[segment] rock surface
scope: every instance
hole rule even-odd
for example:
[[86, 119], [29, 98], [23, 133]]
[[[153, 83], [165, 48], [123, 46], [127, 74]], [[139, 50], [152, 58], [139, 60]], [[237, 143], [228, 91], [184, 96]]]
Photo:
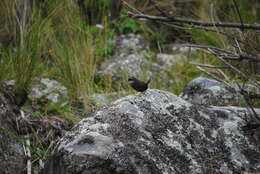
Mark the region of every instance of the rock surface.
[[241, 101], [241, 97], [239, 94], [235, 89], [231, 88], [223, 83], [219, 82], [215, 80], [200, 77], [195, 79], [188, 83], [184, 89], [183, 96], [183, 98], [195, 104], [204, 105], [224, 106], [231, 105], [235, 105], [235, 106], [239, 105], [240, 99]]
[[185, 50], [173, 55], [171, 54], [162, 54], [164, 53], [156, 54], [149, 50], [146, 41], [139, 35], [129, 34], [127, 35], [122, 35], [115, 39], [116, 48], [112, 59], [105, 62], [101, 65], [100, 69], [96, 75], [96, 82], [105, 81], [112, 79], [113, 88], [117, 89], [116, 87], [120, 85], [118, 82], [122, 84], [122, 80], [126, 79], [132, 76], [144, 80], [146, 80], [152, 77], [156, 79], [158, 78], [167, 85], [171, 86], [173, 82], [167, 83], [172, 79], [171, 75], [172, 66], [182, 59], [186, 59], [187, 57]]
[[32, 87], [30, 91], [29, 98], [32, 100], [43, 98], [45, 98], [52, 103], [60, 103], [60, 105], [63, 101], [64, 105], [68, 99], [67, 90], [65, 86], [61, 85], [58, 81], [46, 78], [42, 78], [39, 82], [39, 84], [35, 86]]
[[[62, 138], [53, 156], [48, 160], [42, 173], [47, 174], [139, 174], [178, 174], [189, 173], [193, 174], [210, 173], [249, 173], [260, 172], [260, 151], [257, 145], [260, 141], [258, 135], [248, 135], [240, 129], [245, 123], [244, 119], [248, 116], [247, 110], [243, 108], [233, 107], [206, 107], [192, 104], [173, 94], [163, 91], [150, 89], [143, 93], [139, 93], [122, 98], [101, 107], [84, 119], [75, 127]], [[256, 109], [256, 113], [260, 114], [260, 109]]]
[[98, 73], [101, 73], [105, 75], [109, 75], [107, 74], [114, 76], [114, 79], [120, 79], [120, 74], [126, 74], [130, 76], [136, 76], [141, 73], [142, 73], [144, 67], [143, 67], [144, 65], [148, 66], [148, 62], [144, 57], [143, 55], [137, 54], [132, 54], [122, 57], [114, 57], [114, 59], [110, 61], [103, 64], [101, 68], [102, 70]]
[[129, 34], [125, 35], [121, 35], [115, 39], [116, 48], [115, 51], [115, 55], [118, 56], [123, 57], [127, 55], [135, 53], [147, 49], [147, 43], [141, 35]]

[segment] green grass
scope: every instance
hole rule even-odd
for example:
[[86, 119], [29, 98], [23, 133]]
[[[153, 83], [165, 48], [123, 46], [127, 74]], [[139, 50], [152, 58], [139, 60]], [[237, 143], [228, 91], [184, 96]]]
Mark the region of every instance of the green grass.
[[[5, 21], [7, 23], [2, 23], [1, 26], [7, 26], [12, 25], [13, 28], [8, 32], [12, 33], [15, 28], [17, 30], [14, 36], [13, 45], [1, 45], [0, 50], [1, 59], [0, 57], [0, 63], [2, 74], [0, 78], [1, 81], [9, 79], [12, 79], [16, 81], [16, 87], [27, 88], [31, 84], [32, 78], [36, 76], [37, 72], [39, 72], [41, 67], [40, 61], [43, 51], [42, 46], [46, 41], [45, 31], [46, 25], [46, 21], [42, 17], [39, 11], [32, 12], [31, 18], [28, 17], [27, 22], [19, 18], [17, 13], [14, 11], [13, 13], [8, 15], [13, 15], [14, 17], [9, 19]], [[4, 11], [9, 11], [5, 9]]]
[[[76, 103], [79, 99], [83, 104], [87, 108], [91, 106], [90, 96], [96, 92], [103, 93], [120, 90], [130, 90], [126, 84], [113, 85], [113, 81], [109, 78], [105, 80], [104, 86], [95, 83], [94, 78], [96, 71], [101, 63], [111, 58], [115, 47], [113, 43], [109, 42], [116, 34], [145, 32], [144, 34], [149, 41], [155, 44], [160, 49], [163, 44], [168, 42], [166, 35], [169, 34], [157, 30], [148, 32], [150, 27], [144, 23], [140, 23], [132, 19], [125, 16], [126, 10], [122, 10], [123, 17], [118, 21], [111, 22], [108, 15], [111, 1], [97, 0], [86, 1], [83, 5], [86, 9], [91, 9], [89, 19], [86, 19], [82, 7], [70, 0], [61, 1], [55, 0], [50, 0], [43, 4], [43, 8], [38, 8], [40, 4], [33, 6], [31, 12], [25, 12], [29, 16], [27, 22], [24, 22], [13, 9], [19, 7], [16, 1], [4, 0], [0, 2], [0, 14], [4, 17], [0, 19], [0, 37], [5, 35], [12, 35], [13, 39], [11, 44], [0, 44], [0, 82], [10, 79], [16, 80], [16, 87], [27, 88], [32, 85], [32, 79], [36, 77], [49, 77], [57, 80], [67, 87], [71, 103]], [[217, 21], [223, 19], [233, 21], [239, 21], [237, 14], [234, 10], [226, 11], [224, 15], [221, 8], [231, 8], [232, 3], [228, 1], [217, 1], [203, 0], [196, 4], [197, 10], [197, 16], [202, 20], [209, 21], [213, 19]], [[174, 82], [175, 86], [158, 86], [154, 85], [154, 87], [180, 93], [184, 85], [190, 80], [200, 74], [193, 65], [189, 65], [187, 61], [180, 61], [170, 69], [167, 72]], [[207, 44], [218, 47], [225, 47], [232, 43], [225, 36], [212, 32], [206, 32], [202, 30], [191, 30], [188, 34], [197, 44]], [[239, 39], [243, 39], [246, 43], [242, 49], [254, 54], [258, 54], [255, 48], [259, 43], [260, 38], [252, 32], [244, 31]], [[254, 22], [258, 17], [252, 9], [256, 9], [244, 0], [237, 0], [242, 14], [242, 18], [247, 22]], [[219, 62], [215, 57], [202, 54], [193, 55], [197, 62], [211, 64], [219, 64]], [[132, 5], [138, 4], [139, 10], [144, 10], [153, 13], [158, 13], [144, 2], [133, 1]], [[172, 4], [167, 7], [167, 1], [156, 4], [168, 10], [174, 10]], [[103, 24], [104, 28], [100, 29], [88, 23], [94, 19], [98, 19], [95, 23]], [[210, 9], [209, 4], [213, 4], [216, 10], [212, 12], [205, 9]], [[234, 31], [233, 34], [237, 35], [240, 32]], [[144, 74], [143, 80], [147, 78]], [[230, 74], [231, 77], [238, 78]], [[123, 81], [127, 81], [125, 76]]]

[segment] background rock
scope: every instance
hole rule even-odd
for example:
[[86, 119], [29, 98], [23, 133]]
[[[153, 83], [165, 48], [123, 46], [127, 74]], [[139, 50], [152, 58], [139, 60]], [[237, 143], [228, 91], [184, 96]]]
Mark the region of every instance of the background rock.
[[47, 99], [49, 101], [54, 104], [56, 103], [65, 104], [68, 98], [67, 91], [66, 87], [60, 84], [58, 81], [49, 79], [47, 78], [42, 78], [40, 81], [40, 83], [32, 87], [29, 96], [29, 98], [32, 100], [43, 98]]
[[117, 57], [110, 61], [102, 65], [101, 67], [102, 71], [98, 73], [109, 74], [120, 79], [120, 74], [126, 74], [130, 76], [136, 76], [141, 73], [142, 73], [144, 67], [147, 66], [148, 66], [148, 62], [144, 57], [143, 55], [134, 54], [130, 54], [123, 57]]
[[173, 65], [182, 59], [186, 59], [189, 49], [183, 49], [176, 46], [176, 50], [180, 50], [173, 53], [175, 54], [163, 54], [165, 53], [155, 54], [149, 50], [147, 44], [143, 38], [139, 35], [130, 34], [128, 35], [122, 35], [115, 39], [116, 47], [113, 58], [109, 60], [101, 65], [100, 69], [96, 75], [96, 82], [104, 81], [106, 84], [107, 79], [112, 80], [113, 85], [112, 85], [115, 89], [122, 84], [122, 80], [125, 80], [129, 77], [133, 76], [140, 79], [145, 81], [151, 77], [154, 79], [160, 79], [160, 83], [166, 83], [165, 86], [170, 86], [174, 84], [169, 80], [173, 78], [171, 75]]
[[125, 35], [118, 36], [115, 40], [116, 47], [115, 51], [115, 55], [118, 56], [122, 57], [131, 54], [142, 51], [146, 50], [148, 48], [147, 43], [143, 38], [141, 35], [129, 34]]
[[232, 87], [232, 89], [228, 86], [223, 83], [214, 80], [201, 77], [198, 77], [187, 84], [183, 92], [183, 98], [195, 104], [206, 105], [224, 106], [231, 105], [239, 105], [241, 98], [240, 94], [234, 89]]

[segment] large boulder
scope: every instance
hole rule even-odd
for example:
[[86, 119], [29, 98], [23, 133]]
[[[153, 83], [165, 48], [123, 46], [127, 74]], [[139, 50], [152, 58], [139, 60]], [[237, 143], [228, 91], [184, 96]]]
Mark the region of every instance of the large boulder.
[[[101, 107], [84, 119], [62, 138], [55, 151], [46, 164], [42, 174], [135, 174], [177, 174], [190, 173], [194, 174], [209, 173], [249, 173], [260, 172], [260, 152], [257, 144], [259, 144], [259, 135], [242, 131], [248, 117], [247, 109], [235, 107], [206, 107], [198, 105], [194, 105], [171, 93], [154, 89], [150, 89], [143, 93], [139, 93], [122, 98]], [[260, 109], [256, 109], [256, 113], [260, 114]]]
[[239, 84], [239, 87], [237, 84], [227, 83], [223, 83], [215, 80], [209, 79], [202, 77], [198, 77], [189, 82], [184, 89], [182, 95], [183, 98], [188, 101], [195, 104], [203, 105], [207, 106], [211, 105], [218, 106], [240, 106], [241, 104], [245, 104], [245, 100], [243, 96], [241, 95], [241, 91], [240, 87], [243, 87], [244, 92], [248, 93], [249, 94], [260, 94], [260, 88], [257, 86], [253, 84], [248, 83], [246, 84]]

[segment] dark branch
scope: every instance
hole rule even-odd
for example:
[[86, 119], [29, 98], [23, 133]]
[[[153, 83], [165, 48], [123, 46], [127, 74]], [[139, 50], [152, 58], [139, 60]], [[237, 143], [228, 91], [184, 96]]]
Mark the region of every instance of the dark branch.
[[233, 1], [236, 11], [238, 14], [241, 24], [242, 28], [241, 29], [243, 32], [244, 26], [243, 21], [239, 10], [238, 6], [236, 2], [236, 0], [233, 0]]
[[214, 51], [217, 55], [220, 55], [226, 58], [227, 59], [241, 61], [245, 60], [253, 62], [260, 62], [260, 58], [247, 55], [240, 54], [240, 55], [233, 52], [229, 50], [224, 49], [211, 46], [205, 45], [186, 44], [181, 45], [185, 47], [190, 47], [203, 49], [210, 50]]
[[222, 22], [207, 22], [195, 20], [183, 18], [173, 17], [154, 16], [148, 15], [139, 14], [135, 14], [131, 12], [128, 12], [128, 16], [133, 18], [140, 19], [147, 19], [156, 21], [169, 22], [177, 22], [189, 24], [201, 26], [210, 27], [217, 27], [234, 28], [245, 29], [260, 30], [260, 25], [258, 24], [242, 24], [238, 23]]
[[247, 93], [247, 91], [246, 93], [244, 89], [243, 91], [243, 88], [237, 83], [236, 83], [239, 89], [240, 89], [240, 93], [243, 97], [245, 101], [245, 103], [252, 112], [253, 116], [254, 114], [255, 119], [259, 121], [260, 123], [260, 119], [254, 108], [253, 104]]

